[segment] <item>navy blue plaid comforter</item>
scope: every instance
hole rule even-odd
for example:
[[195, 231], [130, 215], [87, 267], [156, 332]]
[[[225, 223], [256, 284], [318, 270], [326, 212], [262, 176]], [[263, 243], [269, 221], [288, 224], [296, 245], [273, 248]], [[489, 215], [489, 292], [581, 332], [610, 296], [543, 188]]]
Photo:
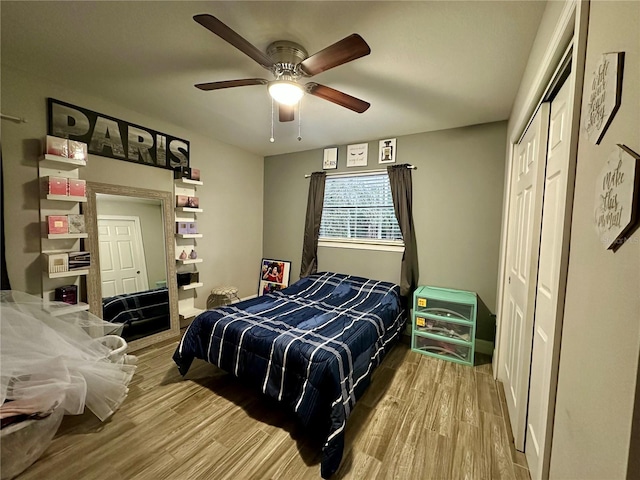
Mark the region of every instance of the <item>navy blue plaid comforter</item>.
[[328, 438], [323, 447], [321, 474], [326, 479], [338, 469], [343, 453], [345, 424], [357, 400], [369, 384], [371, 375], [404, 327], [404, 313], [401, 306], [398, 286], [390, 283], [332, 273], [310, 275], [281, 291], [202, 313], [191, 324], [185, 333], [173, 357], [182, 375], [186, 374], [194, 358], [203, 359], [261, 389], [263, 393], [286, 404], [293, 409], [304, 425], [309, 425], [318, 415], [328, 419]]

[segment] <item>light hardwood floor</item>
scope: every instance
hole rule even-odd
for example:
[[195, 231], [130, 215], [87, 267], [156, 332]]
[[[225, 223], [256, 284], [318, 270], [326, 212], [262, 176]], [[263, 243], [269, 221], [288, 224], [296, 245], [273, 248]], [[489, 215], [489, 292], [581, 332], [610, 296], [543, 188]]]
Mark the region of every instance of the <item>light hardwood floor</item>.
[[[150, 348], [139, 354], [139, 366], [131, 386], [129, 396], [119, 411], [106, 422], [101, 424], [91, 413], [66, 417], [51, 446], [39, 460], [20, 476], [19, 480], [44, 479], [121, 480], [136, 479], [279, 480], [320, 479], [320, 443], [299, 427], [290, 414], [212, 365], [197, 360], [183, 381], [171, 359], [176, 341], [161, 346]], [[347, 425], [344, 458], [335, 479], [396, 479], [400, 480], [445, 479], [530, 479], [524, 455], [515, 451], [508, 438], [502, 403], [488, 364], [467, 367], [414, 353], [405, 344], [398, 344], [375, 372], [372, 383], [353, 411]]]

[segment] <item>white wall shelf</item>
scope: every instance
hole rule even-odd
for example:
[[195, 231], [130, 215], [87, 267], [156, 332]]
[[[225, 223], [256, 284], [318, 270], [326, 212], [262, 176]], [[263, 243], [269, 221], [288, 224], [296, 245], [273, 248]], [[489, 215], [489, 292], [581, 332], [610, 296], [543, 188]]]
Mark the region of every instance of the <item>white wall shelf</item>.
[[76, 169], [80, 167], [86, 166], [86, 160], [82, 160], [58, 156], [56, 155], [46, 154], [40, 157], [40, 161], [39, 164], [41, 168], [48, 168], [56, 170], [72, 170]]
[[203, 309], [199, 309], [194, 307], [195, 308], [186, 308], [180, 311], [180, 314], [181, 320], [184, 320], [196, 317], [199, 314], [204, 312], [204, 310]]
[[200, 208], [188, 207], [176, 207], [175, 210], [177, 212], [199, 213], [202, 213], [203, 211], [204, 210]]
[[178, 264], [186, 265], [191, 264], [202, 263], [204, 259], [200, 258], [195, 258], [197, 259], [176, 259], [176, 262], [178, 262]]
[[175, 179], [174, 181], [175, 185], [181, 185], [188, 186], [186, 185], [193, 186], [202, 186], [203, 182], [198, 180], [194, 180], [183, 178], [179, 179]]
[[203, 238], [203, 234], [199, 234], [197, 233], [195, 234], [176, 234], [177, 239], [178, 238], [187, 239], [192, 239]]
[[89, 309], [89, 303], [79, 302], [78, 304], [74, 304], [62, 305], [58, 302], [53, 304], [45, 304], [45, 308], [52, 316], [57, 316], [85, 311]]
[[75, 270], [71, 270], [63, 272], [48, 272], [48, 278], [52, 278], [50, 279], [56, 278], [71, 277], [84, 275], [88, 275], [89, 271], [89, 269], [77, 269]]
[[71, 196], [65, 195], [47, 194], [46, 197], [47, 200], [62, 201], [74, 202], [78, 202], [82, 203], [87, 202], [87, 197]]
[[88, 238], [88, 233], [75, 233], [73, 234], [68, 233], [64, 234], [47, 234], [47, 239], [79, 239]]
[[51, 254], [68, 253], [72, 252], [71, 250], [62, 248], [64, 249], [52, 249], [42, 250], [41, 253], [46, 254]]
[[[197, 295], [196, 289], [205, 285], [202, 281], [179, 287], [178, 294], [178, 308], [181, 328], [188, 326], [194, 317], [204, 310], [195, 306]], [[187, 233], [181, 234], [175, 233], [175, 242], [176, 256], [180, 252], [188, 253], [192, 251], [197, 251], [197, 239], [203, 238], [203, 233]], [[177, 201], [177, 196], [197, 197], [197, 187], [202, 186], [203, 182], [199, 180], [193, 180], [186, 178], [174, 179], [174, 192]], [[174, 208], [175, 222], [196, 223], [196, 215], [203, 212], [202, 208], [184, 206]], [[176, 259], [176, 268], [179, 273], [196, 273], [198, 264], [203, 262], [202, 257], [193, 258]]]
[[[38, 178], [42, 188], [39, 198], [39, 214], [41, 227], [40, 252], [49, 254], [77, 252], [85, 250], [81, 240], [89, 237], [88, 233], [65, 233], [61, 234], [49, 233], [47, 228], [49, 215], [57, 215], [82, 214], [81, 205], [88, 201], [85, 195], [77, 196], [50, 194], [47, 184], [52, 177], [60, 177], [69, 180], [80, 179], [79, 170], [86, 165], [86, 160], [63, 157], [56, 155], [46, 154], [40, 157], [38, 164]], [[83, 268], [61, 272], [49, 272], [46, 266], [41, 275], [42, 283], [42, 297], [45, 305], [51, 305], [48, 309], [52, 315], [61, 315], [90, 309], [88, 304], [82, 302], [75, 305], [61, 305], [54, 301], [56, 289], [64, 286], [75, 285], [77, 289], [77, 297], [79, 301], [86, 298], [86, 277], [89, 273], [89, 268]]]

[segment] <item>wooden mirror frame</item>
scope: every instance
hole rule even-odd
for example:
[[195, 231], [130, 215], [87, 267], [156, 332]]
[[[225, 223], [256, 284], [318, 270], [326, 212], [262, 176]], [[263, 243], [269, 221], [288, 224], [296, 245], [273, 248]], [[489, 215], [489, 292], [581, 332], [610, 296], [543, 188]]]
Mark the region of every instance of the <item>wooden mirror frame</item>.
[[128, 187], [94, 182], [87, 182], [86, 186], [87, 198], [85, 217], [87, 233], [86, 248], [91, 254], [91, 264], [87, 281], [87, 293], [90, 312], [103, 319], [100, 258], [99, 251], [96, 202], [96, 194], [103, 194], [125, 196], [138, 198], [159, 200], [162, 207], [162, 213], [166, 260], [166, 270], [169, 299], [170, 329], [154, 334], [129, 342], [129, 351], [134, 351], [170, 338], [178, 337], [180, 332], [178, 308], [178, 297], [175, 260], [174, 237], [173, 200], [171, 192]]

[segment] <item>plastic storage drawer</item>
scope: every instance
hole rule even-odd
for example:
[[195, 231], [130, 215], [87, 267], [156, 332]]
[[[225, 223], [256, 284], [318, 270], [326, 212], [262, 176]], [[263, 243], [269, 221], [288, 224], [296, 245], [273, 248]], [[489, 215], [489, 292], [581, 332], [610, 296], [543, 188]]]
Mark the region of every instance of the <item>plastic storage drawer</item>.
[[418, 298], [417, 303], [416, 313], [425, 313], [448, 319], [455, 319], [470, 322], [474, 322], [475, 309], [473, 305], [458, 303], [456, 303], [449, 301], [430, 298]]
[[469, 323], [447, 321], [433, 315], [428, 315], [417, 313], [415, 316], [415, 323], [414, 327], [417, 332], [441, 336], [451, 338], [462, 341], [469, 342], [473, 341], [473, 325]]
[[437, 355], [438, 357], [450, 360], [455, 362], [459, 362], [467, 364], [472, 363], [472, 350], [471, 345], [465, 345], [448, 342], [445, 340], [439, 340], [432, 338], [416, 335], [414, 338], [414, 343], [413, 348], [420, 351]]

